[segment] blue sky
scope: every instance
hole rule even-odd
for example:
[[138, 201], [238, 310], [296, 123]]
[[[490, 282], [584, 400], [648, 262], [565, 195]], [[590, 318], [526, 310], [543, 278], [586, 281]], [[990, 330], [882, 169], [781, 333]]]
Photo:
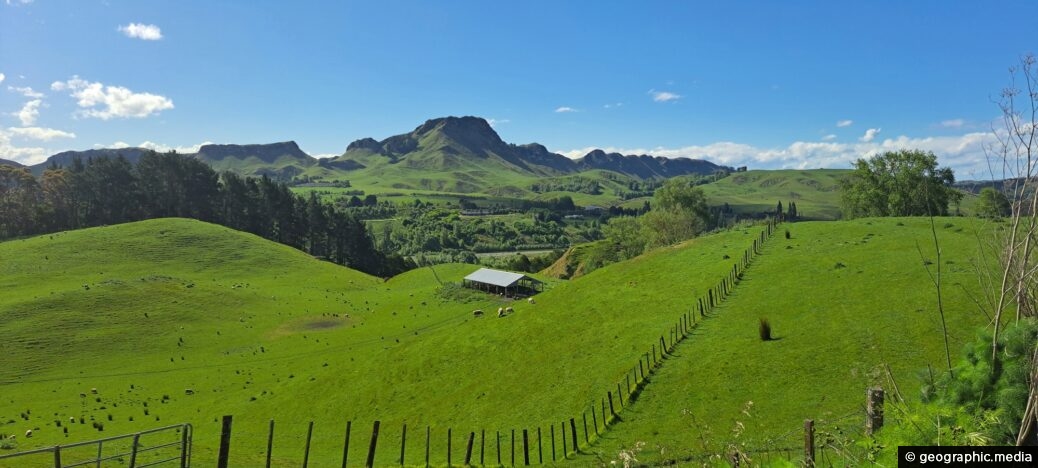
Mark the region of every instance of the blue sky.
[[36, 163], [59, 150], [129, 145], [188, 151], [205, 142], [246, 144], [293, 140], [315, 157], [341, 154], [353, 139], [382, 138], [409, 131], [427, 119], [449, 115], [475, 115], [488, 119], [506, 142], [539, 143], [574, 158], [593, 148], [701, 158], [754, 168], [803, 167], [847, 167], [854, 158], [905, 147], [932, 150], [962, 178], [985, 178], [981, 145], [1000, 113], [993, 101], [1009, 82], [1008, 68], [1029, 52], [1038, 52], [1038, 2], [829, 2], [744, 2], [380, 1], [376, 2], [0, 0], [0, 158]]

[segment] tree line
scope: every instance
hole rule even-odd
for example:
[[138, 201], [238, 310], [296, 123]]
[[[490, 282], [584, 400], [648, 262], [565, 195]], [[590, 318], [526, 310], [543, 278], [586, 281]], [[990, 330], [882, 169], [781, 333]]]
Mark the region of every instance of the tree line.
[[390, 276], [412, 267], [410, 262], [398, 256], [388, 256], [377, 250], [363, 223], [351, 215], [321, 202], [315, 193], [306, 198], [293, 194], [288, 187], [265, 176], [261, 178], [245, 177], [230, 172], [218, 173], [202, 161], [172, 152], [163, 154], [149, 151], [134, 165], [122, 156], [74, 160], [70, 167], [50, 166], [37, 179], [28, 168], [0, 165], [0, 239], [167, 217], [191, 218], [250, 233], [373, 275]]

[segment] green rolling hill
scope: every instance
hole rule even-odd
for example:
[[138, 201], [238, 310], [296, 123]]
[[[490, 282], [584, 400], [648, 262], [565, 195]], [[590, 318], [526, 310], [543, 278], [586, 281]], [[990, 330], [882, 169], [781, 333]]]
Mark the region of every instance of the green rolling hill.
[[[299, 464], [306, 424], [316, 423], [310, 463], [322, 466], [339, 463], [344, 422], [355, 421], [354, 460], [359, 460], [372, 420], [384, 422], [377, 460], [389, 465], [399, 455], [399, 430], [406, 422], [413, 436], [432, 426], [433, 452], [443, 464], [446, 428], [454, 429], [454, 460], [462, 459], [461, 433], [554, 426], [598, 401], [699, 296], [726, 274], [759, 232], [758, 227], [715, 234], [603, 268], [570, 282], [555, 282], [531, 304], [440, 286], [460, 279], [476, 266], [444, 265], [412, 271], [385, 282], [248, 235], [196, 221], [164, 219], [0, 242], [0, 351], [6, 358], [0, 373], [0, 432], [16, 434], [38, 426], [33, 439], [18, 439], [17, 450], [90, 439], [185, 421], [195, 425], [195, 461], [202, 465], [214, 459], [221, 414], [235, 415], [232, 464], [253, 466], [263, 458], [268, 420], [278, 421], [274, 460], [279, 466]], [[841, 414], [857, 403], [876, 366], [889, 362], [905, 388], [912, 389], [911, 372], [940, 362], [939, 335], [933, 332], [933, 296], [914, 248], [929, 234], [921, 219], [791, 224], [792, 240], [774, 238], [727, 303], [686, 341], [602, 442], [584, 450], [608, 458], [631, 441], [647, 440], [678, 449], [668, 432], [652, 433], [652, 426], [674, 429], [686, 423], [679, 411], [688, 407], [714, 433], [726, 432], [747, 398], [756, 398], [762, 438], [807, 415]], [[947, 263], [946, 282], [972, 288], [968, 253], [975, 238], [967, 225], [941, 229]], [[971, 335], [978, 318], [959, 292], [945, 297], [956, 345]], [[781, 339], [764, 351], [754, 339], [758, 314], [770, 316]], [[73, 417], [104, 422], [103, 434], [87, 424], [70, 424], [67, 438], [54, 421]], [[407, 463], [420, 464], [424, 440], [409, 435]], [[473, 318], [472, 309], [491, 310], [513, 305], [513, 316]], [[818, 391], [793, 396], [787, 380], [797, 375]], [[99, 392], [85, 399], [79, 395], [93, 387]], [[896, 288], [895, 300], [880, 301]], [[583, 455], [575, 466], [592, 462]]]
[[775, 211], [777, 203], [781, 202], [785, 210], [789, 202], [795, 202], [802, 218], [814, 220], [832, 220], [841, 218], [839, 203], [839, 180], [850, 174], [851, 170], [833, 169], [814, 169], [812, 170], [753, 170], [735, 173], [716, 182], [702, 186], [711, 205], [716, 206], [728, 203], [736, 213], [753, 214]]

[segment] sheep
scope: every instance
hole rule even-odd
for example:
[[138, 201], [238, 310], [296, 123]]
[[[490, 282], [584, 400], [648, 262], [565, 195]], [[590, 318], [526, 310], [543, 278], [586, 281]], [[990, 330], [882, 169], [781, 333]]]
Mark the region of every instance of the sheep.
[[506, 314], [510, 314], [514, 312], [513, 308], [512, 307], [508, 307], [504, 309]]
[[480, 309], [477, 309], [473, 311], [473, 316], [476, 317], [482, 317], [484, 312]]
[[27, 431], [26, 429], [25, 436], [27, 438], [31, 438], [33, 434], [33, 430], [32, 429], [28, 429]]
[[499, 317], [504, 317], [504, 308], [499, 307], [497, 315]]
[[534, 298], [530, 297], [531, 298], [527, 298], [528, 303], [531, 304], [535, 304], [535, 302]]
[[91, 388], [91, 393], [93, 394], [97, 394], [98, 392], [97, 388]]
[[75, 417], [69, 417], [69, 422], [71, 423], [75, 423]]
[[193, 389], [189, 388], [185, 389], [185, 394], [188, 395], [192, 395], [195, 393]]

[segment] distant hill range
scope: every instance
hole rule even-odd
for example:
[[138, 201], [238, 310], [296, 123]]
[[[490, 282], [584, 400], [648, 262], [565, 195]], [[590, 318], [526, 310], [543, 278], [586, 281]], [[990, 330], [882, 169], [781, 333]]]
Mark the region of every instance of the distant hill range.
[[0, 158], [0, 165], [6, 165], [18, 167], [23, 167], [23, 165], [17, 162]]
[[[219, 171], [230, 171], [249, 176], [267, 175], [280, 180], [357, 180], [385, 188], [463, 192], [482, 192], [494, 187], [509, 187], [519, 191], [531, 179], [574, 175], [593, 170], [604, 170], [639, 179], [664, 178], [692, 174], [711, 174], [720, 170], [732, 172], [732, 168], [697, 159], [656, 157], [645, 155], [624, 155], [595, 150], [576, 160], [551, 152], [538, 143], [519, 145], [504, 142], [484, 118], [472, 117], [447, 117], [429, 120], [408, 133], [392, 136], [380, 141], [370, 138], [355, 140], [339, 157], [316, 159], [305, 153], [292, 141], [268, 144], [205, 144], [193, 155]], [[37, 174], [53, 164], [68, 167], [76, 157], [85, 160], [98, 157], [122, 155], [133, 163], [148, 150], [141, 148], [120, 148], [62, 152], [52, 156], [42, 163], [31, 167]]]

